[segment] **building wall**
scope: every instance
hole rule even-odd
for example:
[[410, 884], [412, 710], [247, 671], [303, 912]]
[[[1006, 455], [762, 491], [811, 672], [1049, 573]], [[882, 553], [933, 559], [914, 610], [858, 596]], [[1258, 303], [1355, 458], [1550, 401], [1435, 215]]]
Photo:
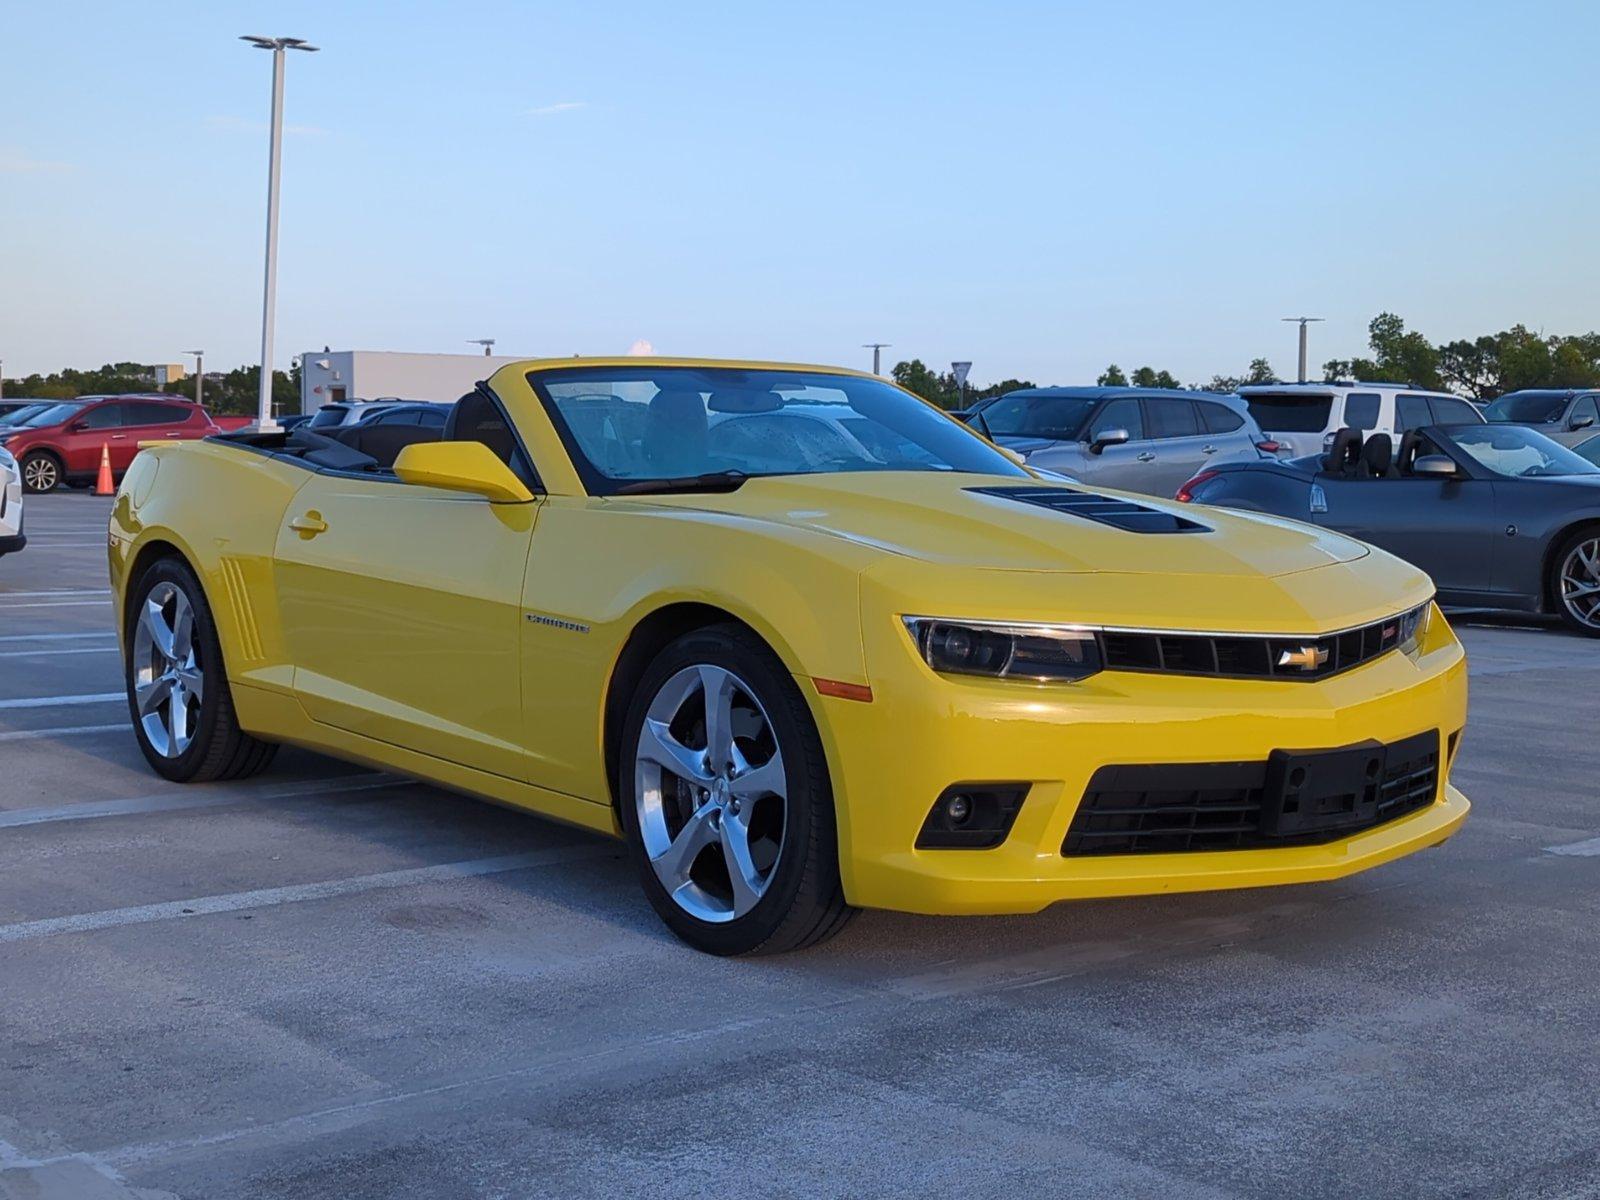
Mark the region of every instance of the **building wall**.
[[302, 382], [301, 411], [308, 413], [338, 398], [337, 389], [343, 389], [343, 399], [374, 399], [391, 396], [407, 399], [452, 402], [507, 363], [531, 356], [495, 356], [366, 351], [309, 351], [302, 355]]

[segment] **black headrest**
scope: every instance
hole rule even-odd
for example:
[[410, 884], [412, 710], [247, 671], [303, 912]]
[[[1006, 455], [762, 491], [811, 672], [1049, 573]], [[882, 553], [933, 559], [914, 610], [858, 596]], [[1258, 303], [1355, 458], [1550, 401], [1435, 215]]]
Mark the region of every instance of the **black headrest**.
[[1331, 473], [1351, 473], [1360, 461], [1363, 434], [1361, 430], [1350, 428], [1343, 428], [1338, 431], [1332, 445], [1324, 458], [1324, 468]]
[[452, 441], [459, 440], [456, 434], [460, 412], [464, 404], [473, 398], [474, 394], [470, 393], [458, 399], [449, 408], [441, 436], [442, 441]]
[[1398, 474], [1408, 474], [1419, 452], [1421, 440], [1421, 434], [1416, 430], [1408, 430], [1403, 434], [1396, 453], [1394, 465]]
[[1361, 451], [1361, 459], [1364, 470], [1370, 477], [1377, 478], [1386, 477], [1389, 473], [1393, 457], [1393, 441], [1387, 433], [1375, 432], [1366, 439]]

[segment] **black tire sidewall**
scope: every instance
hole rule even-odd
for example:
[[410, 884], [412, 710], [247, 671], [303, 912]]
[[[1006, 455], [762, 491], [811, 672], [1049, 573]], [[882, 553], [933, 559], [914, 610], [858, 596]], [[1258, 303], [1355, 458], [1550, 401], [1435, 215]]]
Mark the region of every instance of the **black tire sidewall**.
[[[124, 618], [125, 655], [124, 676], [130, 715], [140, 750], [155, 772], [174, 782], [186, 782], [196, 777], [205, 761], [217, 731], [223, 688], [227, 686], [218, 639], [209, 605], [199, 581], [187, 565], [174, 558], [161, 558], [142, 573], [129, 593], [130, 599]], [[194, 612], [201, 666], [205, 682], [195, 734], [187, 750], [171, 759], [159, 753], [148, 741], [138, 711], [134, 680], [134, 643], [139, 614], [151, 590], [161, 582], [170, 582], [183, 591]]]
[[[665, 648], [646, 670], [630, 702], [620, 745], [618, 790], [621, 823], [644, 890], [653, 908], [673, 932], [695, 948], [719, 955], [739, 955], [757, 950], [777, 933], [797, 903], [810, 858], [818, 851], [837, 859], [833, 800], [824, 756], [804, 698], [781, 661], [757, 639], [735, 627], [720, 626], [690, 632]], [[679, 907], [657, 877], [644, 846], [637, 809], [635, 757], [639, 736], [649, 705], [663, 684], [682, 668], [699, 664], [714, 665], [731, 671], [753, 691], [767, 715], [784, 760], [786, 789], [785, 834], [775, 875], [752, 911], [732, 921], [720, 923], [702, 921]]]
[[1561, 619], [1566, 628], [1580, 635], [1593, 638], [1600, 638], [1600, 629], [1582, 623], [1569, 610], [1562, 596], [1561, 581], [1564, 567], [1568, 558], [1580, 543], [1600, 537], [1600, 527], [1590, 526], [1578, 530], [1563, 540], [1551, 562], [1550, 594], [1556, 613]]

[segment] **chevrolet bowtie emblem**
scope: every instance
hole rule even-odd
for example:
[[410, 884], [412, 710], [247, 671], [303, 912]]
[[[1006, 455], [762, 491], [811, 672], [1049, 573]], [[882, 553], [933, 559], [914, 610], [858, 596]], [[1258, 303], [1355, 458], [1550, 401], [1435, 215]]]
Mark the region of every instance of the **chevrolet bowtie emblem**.
[[1313, 671], [1323, 666], [1329, 659], [1329, 650], [1317, 645], [1307, 645], [1291, 650], [1281, 651], [1277, 664], [1278, 668], [1294, 668], [1306, 671]]

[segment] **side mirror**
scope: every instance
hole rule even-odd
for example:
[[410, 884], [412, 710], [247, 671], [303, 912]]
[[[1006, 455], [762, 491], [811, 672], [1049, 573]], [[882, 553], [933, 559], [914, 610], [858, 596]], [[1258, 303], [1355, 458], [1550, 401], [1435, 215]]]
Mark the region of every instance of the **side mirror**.
[[1429, 455], [1418, 457], [1411, 466], [1411, 474], [1418, 477], [1451, 478], [1458, 476], [1459, 470], [1454, 460], [1442, 455]]
[[1090, 452], [1094, 454], [1101, 454], [1107, 446], [1125, 444], [1130, 441], [1130, 435], [1128, 430], [1123, 428], [1115, 428], [1101, 431], [1093, 437], [1089, 447]]
[[68, 423], [65, 431], [74, 433], [85, 431], [88, 427], [86, 420], [78, 419]]
[[1585, 429], [1595, 425], [1595, 417], [1585, 414], [1573, 418], [1570, 424], [1570, 429], [1574, 431]]
[[453, 441], [411, 444], [402, 449], [394, 464], [395, 474], [403, 483], [473, 493], [495, 503], [521, 503], [531, 501], [534, 497], [527, 487], [485, 444], [472, 441], [460, 442]]

